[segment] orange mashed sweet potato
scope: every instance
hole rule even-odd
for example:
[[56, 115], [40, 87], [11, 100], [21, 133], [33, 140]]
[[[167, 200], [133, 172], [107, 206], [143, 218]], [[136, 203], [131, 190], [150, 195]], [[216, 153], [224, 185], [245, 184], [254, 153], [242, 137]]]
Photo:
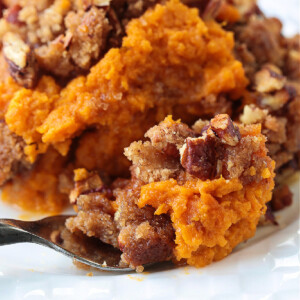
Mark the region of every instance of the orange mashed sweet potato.
[[[226, 178], [222, 177], [211, 180], [204, 180], [194, 177], [171, 179], [158, 182], [152, 182], [142, 186], [140, 196], [137, 203], [140, 208], [150, 205], [156, 209], [155, 215], [169, 214], [175, 231], [175, 244], [174, 254], [177, 261], [185, 261], [190, 265], [201, 267], [223, 258], [229, 254], [235, 246], [255, 235], [257, 225], [260, 218], [266, 211], [266, 205], [271, 199], [274, 186], [275, 168], [275, 162], [267, 157], [267, 150], [265, 146], [266, 139], [261, 133], [261, 125], [255, 125], [245, 131], [241, 126], [240, 133], [242, 138], [255, 137], [255, 143], [261, 147], [255, 152], [256, 160], [248, 157], [250, 164], [243, 164], [244, 156], [236, 152], [235, 159], [245, 168], [239, 177]], [[259, 164], [255, 167], [260, 158], [266, 159], [263, 164]], [[234, 147], [230, 150], [234, 152]]]
[[274, 186], [274, 164], [272, 164], [271, 169], [266, 168], [266, 177], [262, 182], [245, 185], [238, 179], [227, 180], [221, 178], [210, 181], [203, 181], [199, 180], [188, 181], [183, 185], [177, 184], [176, 180], [172, 179], [165, 181], [151, 183], [142, 187], [141, 191], [141, 195], [138, 203], [139, 207], [150, 205], [156, 208], [155, 214], [159, 215], [165, 213], [169, 213], [176, 234], [174, 255], [178, 261], [186, 260], [187, 264], [198, 267], [202, 267], [214, 261], [220, 260], [229, 254], [235, 246], [251, 237], [255, 234], [257, 224], [261, 215], [265, 214], [266, 208], [265, 203], [271, 200], [272, 191]]
[[[21, 175], [17, 175], [12, 182], [6, 183], [2, 189], [1, 199], [5, 202], [16, 205], [28, 211], [51, 214], [58, 214], [69, 202], [68, 191], [63, 190], [68, 187], [67, 177], [69, 172], [72, 173], [72, 171], [69, 167], [65, 158], [52, 148], [49, 148], [46, 154], [40, 157], [33, 170], [21, 173]], [[70, 182], [70, 189], [72, 186], [72, 182]]]
[[23, 137], [28, 146], [25, 151], [31, 163], [35, 160], [38, 153], [43, 153], [51, 143], [62, 155], [66, 155], [71, 142], [68, 141], [88, 127], [95, 126], [123, 127], [130, 123], [133, 115], [138, 113], [143, 115], [148, 109], [162, 107], [171, 114], [174, 105], [182, 105], [196, 103], [202, 100], [205, 96], [228, 92], [237, 95], [247, 84], [242, 64], [235, 59], [232, 52], [234, 44], [233, 34], [224, 30], [214, 21], [203, 22], [199, 17], [197, 9], [190, 9], [176, 0], [168, 2], [165, 6], [157, 5], [154, 10], [150, 10], [138, 19], [133, 20], [128, 24], [127, 31], [128, 36], [124, 38], [121, 49], [111, 49], [91, 70], [89, 75], [76, 78], [61, 90], [50, 77], [43, 77], [36, 90], [28, 90], [24, 88], [16, 88], [16, 84], [9, 80], [4, 84], [0, 84], [0, 103], [5, 115], [5, 120], [11, 131]]
[[[191, 9], [176, 0], [172, 0], [165, 5], [158, 5], [153, 9], [149, 9], [142, 17], [130, 21], [127, 27], [127, 36], [123, 39], [122, 48], [112, 49], [92, 68], [87, 76], [80, 76], [71, 81], [64, 87], [59, 86], [51, 76], [42, 76], [34, 90], [19, 87], [8, 74], [8, 68], [1, 57], [0, 91], [0, 114], [7, 124], [10, 130], [23, 138], [25, 142], [24, 152], [29, 162], [34, 163], [32, 169], [22, 175], [24, 179], [18, 177], [4, 187], [3, 195], [7, 202], [15, 203], [25, 209], [57, 211], [63, 207], [66, 196], [59, 191], [57, 177], [65, 170], [62, 164], [48, 166], [48, 157], [54, 149], [68, 160], [68, 152], [73, 158], [73, 167], [77, 168], [84, 167], [90, 170], [99, 169], [113, 176], [128, 176], [130, 163], [123, 155], [123, 149], [135, 140], [139, 140], [150, 127], [159, 122], [168, 114], [179, 115], [184, 121], [191, 122], [203, 112], [201, 105], [207, 96], [229, 93], [231, 98], [237, 97], [244, 90], [247, 83], [242, 64], [233, 57], [234, 38], [232, 33], [223, 30], [221, 26], [212, 20], [204, 22], [199, 16], [197, 9]], [[238, 18], [233, 11], [228, 12], [228, 8], [223, 7], [223, 19]], [[200, 109], [194, 112], [194, 105], [200, 105]], [[77, 136], [76, 149], [72, 142]]]

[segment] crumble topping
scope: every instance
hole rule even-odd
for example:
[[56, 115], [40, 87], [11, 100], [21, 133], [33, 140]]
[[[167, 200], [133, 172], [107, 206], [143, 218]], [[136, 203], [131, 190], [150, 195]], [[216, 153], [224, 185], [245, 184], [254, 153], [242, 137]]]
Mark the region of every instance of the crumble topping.
[[9, 179], [16, 173], [18, 173], [23, 169], [30, 168], [30, 164], [26, 160], [24, 154], [23, 149], [25, 145], [22, 139], [13, 133], [9, 131], [8, 127], [4, 122], [0, 122], [0, 184], [2, 184]]
[[18, 35], [8, 32], [3, 38], [3, 54], [8, 64], [9, 68], [10, 74], [18, 84], [27, 88], [31, 88], [35, 85], [37, 81], [38, 71], [38, 64], [37, 66], [35, 55], [28, 45], [22, 41]]
[[274, 65], [268, 64], [262, 66], [262, 69], [255, 74], [255, 78], [256, 90], [259, 92], [272, 92], [277, 90], [281, 90], [284, 86], [286, 82], [286, 78], [282, 75], [282, 73], [280, 69]]

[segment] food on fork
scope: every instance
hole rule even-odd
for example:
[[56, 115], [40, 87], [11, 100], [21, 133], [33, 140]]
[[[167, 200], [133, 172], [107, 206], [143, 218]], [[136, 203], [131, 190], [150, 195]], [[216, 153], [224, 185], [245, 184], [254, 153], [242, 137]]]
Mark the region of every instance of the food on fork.
[[233, 123], [227, 114], [216, 115], [210, 122], [197, 121], [192, 129], [179, 121], [173, 121], [171, 115], [158, 125], [151, 128], [146, 132], [147, 142], [135, 141], [125, 150], [125, 154], [132, 162], [130, 180], [118, 179], [107, 186], [96, 171], [90, 172], [84, 169], [75, 169], [75, 186], [70, 195], [71, 203], [76, 206], [77, 216], [67, 220], [67, 228], [73, 232], [82, 232], [86, 235], [95, 237], [118, 248], [123, 252], [121, 261], [140, 272], [144, 264], [169, 260], [179, 263], [201, 267], [223, 258], [229, 254], [235, 246], [253, 236], [260, 217], [266, 212], [266, 202], [271, 200], [274, 183], [274, 161], [267, 155], [266, 138], [261, 133], [261, 125], [246, 125]]

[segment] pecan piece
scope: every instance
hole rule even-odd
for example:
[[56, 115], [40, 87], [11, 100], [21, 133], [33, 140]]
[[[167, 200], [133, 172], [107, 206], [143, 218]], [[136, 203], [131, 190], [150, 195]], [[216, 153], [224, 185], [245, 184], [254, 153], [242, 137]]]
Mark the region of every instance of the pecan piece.
[[222, 0], [209, 0], [202, 14], [202, 17], [204, 20], [215, 19], [219, 12], [221, 8], [224, 1]]
[[17, 25], [22, 25], [22, 22], [18, 19], [19, 15], [19, 13], [22, 8], [20, 5], [16, 4], [12, 6], [7, 10], [7, 11], [5, 15], [5, 20], [9, 23]]
[[107, 17], [110, 25], [113, 29], [111, 32], [109, 39], [109, 43], [108, 41], [110, 47], [120, 47], [122, 43], [122, 38], [125, 34], [125, 32], [124, 28], [121, 23], [115, 10], [110, 6], [108, 9], [107, 13]]
[[35, 56], [33, 52], [27, 44], [17, 35], [9, 32], [4, 36], [3, 41], [3, 50], [4, 56], [8, 64], [9, 68], [10, 74], [18, 84], [26, 88], [30, 88], [34, 87], [37, 81], [38, 67], [36, 61]]
[[276, 111], [280, 109], [291, 99], [289, 91], [286, 89], [284, 88], [280, 90], [273, 94], [267, 94], [263, 95], [260, 101], [261, 105], [270, 109], [268, 110]]
[[187, 138], [184, 146], [180, 149], [181, 157], [181, 165], [185, 168], [187, 172], [203, 180], [212, 179], [216, 176], [217, 167], [216, 148], [216, 140], [209, 136], [196, 138]]
[[204, 120], [200, 119], [196, 121], [192, 127], [192, 128], [196, 133], [197, 134], [201, 134], [201, 136], [203, 132], [206, 131], [209, 125], [209, 121], [208, 120]]
[[233, 123], [229, 116], [225, 114], [221, 114], [216, 116], [212, 119], [210, 123], [210, 127], [217, 137], [220, 138], [221, 142], [228, 145], [233, 146], [237, 145], [241, 138], [239, 130]]
[[268, 111], [267, 110], [263, 110], [256, 106], [252, 104], [250, 105], [246, 105], [244, 108], [243, 112], [240, 117], [240, 121], [244, 124], [249, 124], [262, 123], [267, 116], [268, 115]]
[[181, 158], [181, 165], [185, 168], [187, 172], [201, 179], [202, 180], [213, 179], [221, 174], [225, 175], [224, 163], [226, 148], [232, 146], [236, 146], [239, 142], [241, 138], [239, 130], [233, 123], [229, 116], [225, 114], [220, 114], [213, 118], [208, 125], [204, 126], [202, 130], [203, 134], [201, 137], [195, 138], [188, 137], [180, 150]]
[[110, 5], [111, 0], [84, 0], [83, 3], [85, 11], [87, 11], [93, 6], [104, 8], [109, 7]]
[[262, 67], [262, 69], [255, 74], [255, 80], [256, 90], [259, 92], [270, 92], [282, 89], [284, 86], [286, 82], [286, 78], [282, 75], [280, 69], [275, 66], [270, 64], [267, 64]]
[[[70, 203], [72, 204], [76, 204], [79, 196], [83, 194], [84, 195], [97, 192], [101, 192], [104, 187], [104, 184], [99, 175], [95, 172], [89, 172], [84, 169], [77, 169], [73, 172], [75, 172], [75, 176], [74, 180], [75, 182], [75, 186], [73, 190], [71, 191], [70, 196]], [[78, 174], [80, 173], [81, 177]], [[81, 174], [84, 173], [84, 175]]]

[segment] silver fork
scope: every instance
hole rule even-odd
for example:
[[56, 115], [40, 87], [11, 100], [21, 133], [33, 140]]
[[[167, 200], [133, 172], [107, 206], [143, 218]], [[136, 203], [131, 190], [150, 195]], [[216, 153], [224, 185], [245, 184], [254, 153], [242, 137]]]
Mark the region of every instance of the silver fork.
[[[34, 243], [48, 247], [80, 262], [95, 268], [107, 271], [122, 272], [128, 272], [133, 271], [131, 268], [120, 265], [120, 258], [121, 252], [109, 245], [102, 243], [99, 239], [91, 238], [81, 235], [73, 234], [66, 229], [65, 224], [66, 219], [71, 216], [59, 215], [51, 217], [36, 221], [23, 221], [11, 219], [0, 219], [0, 246], [18, 243], [26, 243], [24, 242]], [[61, 234], [67, 235], [68, 239], [72, 239], [72, 243], [65, 243], [61, 238]]]

